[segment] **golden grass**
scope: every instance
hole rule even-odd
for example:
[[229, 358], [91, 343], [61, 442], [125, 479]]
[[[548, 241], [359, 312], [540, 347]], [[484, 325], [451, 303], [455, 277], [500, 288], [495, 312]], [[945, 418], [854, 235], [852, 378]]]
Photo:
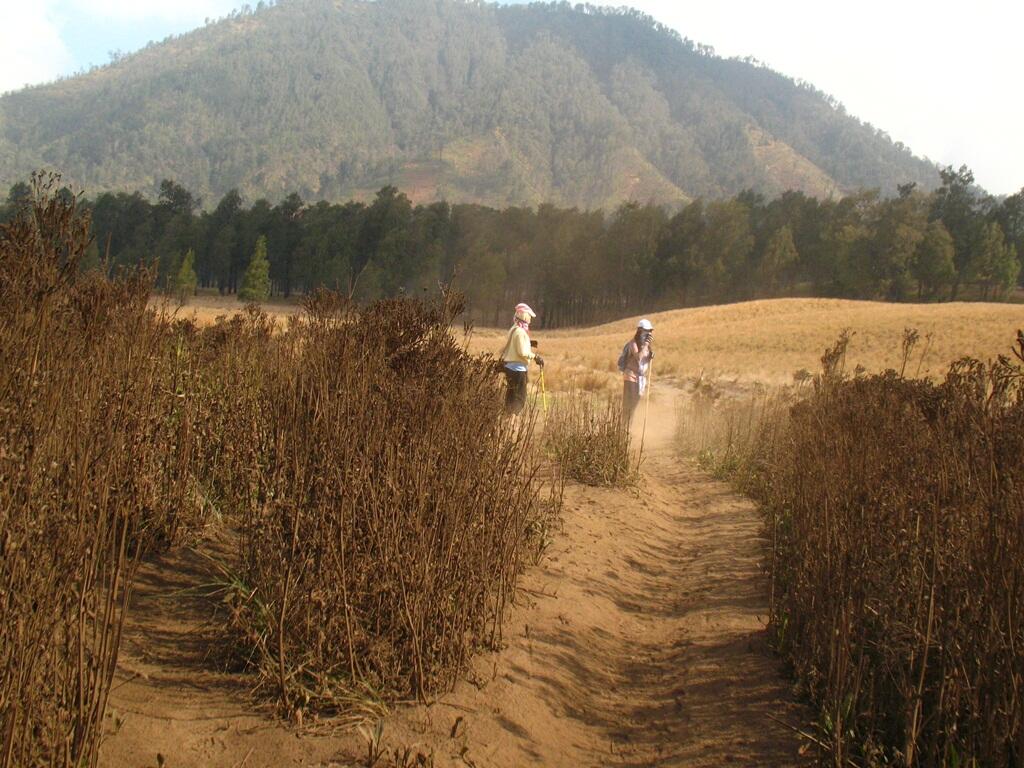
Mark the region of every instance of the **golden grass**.
[[[706, 378], [777, 384], [790, 383], [795, 370], [818, 371], [821, 354], [846, 327], [854, 332], [847, 359], [850, 369], [860, 365], [872, 373], [900, 365], [902, 331], [909, 326], [934, 337], [930, 345], [922, 338], [907, 371], [915, 375], [923, 353], [920, 375], [935, 376], [943, 375], [950, 363], [966, 355], [986, 360], [1009, 351], [1017, 328], [1024, 326], [1024, 306], [996, 303], [899, 304], [831, 299], [774, 299], [656, 313], [649, 316], [656, 328], [655, 377], [690, 378], [703, 374]], [[545, 376], [547, 387], [553, 391], [618, 389], [620, 379], [615, 364], [622, 345], [630, 338], [638, 316], [594, 327], [553, 331], [536, 330], [533, 334], [548, 365]], [[229, 297], [199, 296], [178, 312], [202, 325], [212, 324], [217, 316], [240, 312], [243, 305]], [[470, 351], [498, 353], [503, 345], [506, 329], [476, 328], [469, 340]], [[269, 304], [263, 308], [280, 323], [299, 308], [289, 304]]]
[[[243, 313], [246, 305], [233, 296], [223, 296], [212, 294], [195, 296], [184, 306], [176, 307], [176, 301], [163, 296], [153, 296], [150, 300], [150, 307], [165, 307], [178, 318], [195, 322], [200, 328], [214, 325], [219, 317], [227, 319]], [[298, 313], [301, 308], [298, 302], [266, 302], [261, 305], [261, 309], [282, 328], [289, 317]]]
[[[773, 384], [790, 383], [794, 372], [803, 368], [817, 372], [822, 354], [846, 327], [854, 332], [847, 359], [850, 369], [860, 365], [872, 372], [899, 367], [903, 328], [912, 327], [934, 336], [921, 367], [921, 375], [943, 375], [950, 362], [967, 355], [986, 360], [1009, 351], [1017, 328], [1024, 326], [1024, 308], [1018, 305], [990, 303], [903, 304], [825, 299], [777, 299], [665, 312], [649, 315], [655, 326], [655, 377], [690, 378], [704, 373], [704, 377]], [[639, 317], [579, 330], [537, 331], [533, 334], [548, 364], [548, 384], [554, 389], [565, 379], [602, 372], [611, 387], [619, 382], [615, 362], [622, 346], [631, 335]], [[505, 331], [477, 329], [470, 348], [481, 351], [499, 348]], [[914, 375], [927, 342], [922, 338], [907, 370]]]

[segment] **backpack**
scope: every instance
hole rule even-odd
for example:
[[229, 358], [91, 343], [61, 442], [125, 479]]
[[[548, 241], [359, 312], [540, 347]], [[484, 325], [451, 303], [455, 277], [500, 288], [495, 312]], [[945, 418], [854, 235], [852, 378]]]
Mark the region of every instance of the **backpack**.
[[629, 348], [633, 340], [629, 340], [624, 346], [617, 362], [618, 369], [620, 372], [624, 372], [629, 352]]

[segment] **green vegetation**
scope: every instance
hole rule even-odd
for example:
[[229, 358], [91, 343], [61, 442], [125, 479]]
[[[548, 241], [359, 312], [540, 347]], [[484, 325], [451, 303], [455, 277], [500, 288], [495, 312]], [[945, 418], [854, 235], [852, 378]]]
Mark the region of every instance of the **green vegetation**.
[[257, 302], [264, 301], [270, 296], [270, 280], [269, 273], [270, 265], [267, 258], [266, 237], [261, 234], [257, 240], [253, 256], [244, 274], [241, 287], [238, 292], [238, 298], [243, 301], [250, 302]]
[[843, 373], [847, 335], [823, 356], [824, 372], [815, 378], [802, 371], [793, 391], [744, 399], [726, 396], [702, 386], [680, 424], [682, 448], [762, 502], [770, 541], [771, 621], [778, 647], [792, 663], [804, 690], [821, 709], [815, 738], [829, 751], [829, 765], [923, 766], [1018, 765], [1024, 748], [1021, 689], [1024, 684], [1024, 629], [1020, 621], [1024, 592], [1024, 334], [1019, 333], [1014, 353], [989, 364], [967, 359], [953, 365], [942, 383], [904, 377], [921, 337], [910, 329], [904, 335], [903, 371], [869, 376]]
[[7, 186], [40, 167], [59, 168], [74, 185], [97, 191], [138, 191], [154, 196], [161, 178], [174, 178], [211, 203], [236, 188], [248, 199], [280, 200], [293, 190], [307, 199], [367, 199], [384, 184], [406, 189], [415, 201], [472, 201], [494, 206], [552, 204], [610, 210], [626, 199], [663, 202], [734, 195], [749, 188], [770, 196], [794, 188], [821, 197], [868, 187], [894, 193], [898, 183], [910, 180], [929, 190], [938, 184], [938, 170], [877, 130], [850, 117], [834, 99], [750, 60], [725, 60], [638, 12], [561, 3], [502, 6], [447, 0], [382, 0], [378, 2], [286, 0], [239, 12], [191, 33], [165, 40], [86, 74], [0, 97], [0, 185]]
[[[295, 193], [275, 205], [260, 199], [246, 207], [238, 191], [229, 191], [211, 211], [199, 211], [193, 194], [165, 179], [155, 205], [138, 194], [106, 193], [82, 203], [91, 210], [94, 236], [111, 267], [153, 264], [171, 294], [186, 297], [193, 292], [186, 253], [192, 251], [198, 285], [249, 300], [330, 288], [363, 301], [406, 295], [436, 294], [442, 284], [464, 291], [472, 316], [489, 324], [502, 324], [510, 306], [528, 296], [544, 327], [583, 324], [662, 309], [786, 295], [802, 295], [907, 301], [1005, 297], [1021, 277], [1020, 260], [1024, 253], [1024, 192], [998, 201], [979, 193], [968, 170], [944, 169], [940, 188], [927, 194], [908, 184], [892, 199], [867, 191], [832, 202], [791, 191], [771, 200], [750, 191], [726, 200], [696, 200], [675, 212], [650, 204], [624, 203], [610, 215], [549, 205], [499, 210], [471, 204], [415, 205], [393, 186], [381, 189], [371, 203], [307, 204]], [[0, 217], [16, 211], [24, 190], [16, 184]]]
[[185, 304], [195, 293], [198, 281], [194, 266], [194, 251], [190, 248], [184, 256], [172, 282], [172, 292], [180, 304]]

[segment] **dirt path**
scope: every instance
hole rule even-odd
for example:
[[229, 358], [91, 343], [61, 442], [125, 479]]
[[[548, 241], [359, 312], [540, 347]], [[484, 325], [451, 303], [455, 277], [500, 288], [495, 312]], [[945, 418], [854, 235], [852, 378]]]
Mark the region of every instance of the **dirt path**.
[[[506, 624], [506, 650], [476, 659], [466, 681], [432, 705], [404, 708], [385, 720], [384, 744], [433, 756], [436, 765], [483, 766], [778, 766], [798, 764], [798, 739], [778, 719], [798, 726], [806, 715], [795, 703], [778, 663], [765, 646], [766, 590], [760, 566], [763, 549], [757, 515], [751, 504], [672, 454], [672, 409], [667, 404], [653, 410], [648, 424], [642, 486], [638, 492], [572, 486], [567, 489], [563, 528], [542, 564], [525, 574], [521, 602]], [[120, 685], [112, 696], [112, 708], [125, 721], [104, 747], [103, 766], [156, 766], [156, 751], [165, 754], [168, 766], [350, 765], [367, 750], [361, 736], [306, 734], [258, 715], [246, 700], [242, 680], [204, 671], [202, 632], [195, 629], [196, 605], [179, 606], [181, 616], [162, 608], [158, 626], [135, 623], [129, 629]], [[141, 584], [138, 616], [153, 615], [154, 584]]]

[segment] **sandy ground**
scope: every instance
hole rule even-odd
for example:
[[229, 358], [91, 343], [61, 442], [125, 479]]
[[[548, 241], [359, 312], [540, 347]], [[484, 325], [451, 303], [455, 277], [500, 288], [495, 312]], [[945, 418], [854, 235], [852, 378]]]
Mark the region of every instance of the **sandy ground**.
[[[792, 731], [811, 717], [795, 701], [779, 662], [767, 648], [764, 628], [767, 594], [761, 563], [764, 549], [757, 513], [750, 503], [676, 457], [671, 447], [674, 407], [671, 396], [654, 404], [647, 425], [641, 487], [634, 491], [568, 486], [563, 527], [542, 562], [524, 574], [518, 601], [505, 626], [505, 650], [477, 657], [463, 682], [429, 706], [400, 707], [383, 721], [383, 746], [432, 757], [437, 766], [779, 766], [800, 764], [800, 740]], [[187, 551], [143, 566], [109, 710], [111, 735], [102, 748], [101, 766], [157, 766], [159, 753], [169, 768], [365, 765], [366, 738], [356, 732], [333, 732], [325, 726], [300, 729], [260, 712], [248, 698], [245, 677], [212, 672], [218, 665], [208, 657], [210, 604], [182, 590], [210, 580], [209, 562]]]

